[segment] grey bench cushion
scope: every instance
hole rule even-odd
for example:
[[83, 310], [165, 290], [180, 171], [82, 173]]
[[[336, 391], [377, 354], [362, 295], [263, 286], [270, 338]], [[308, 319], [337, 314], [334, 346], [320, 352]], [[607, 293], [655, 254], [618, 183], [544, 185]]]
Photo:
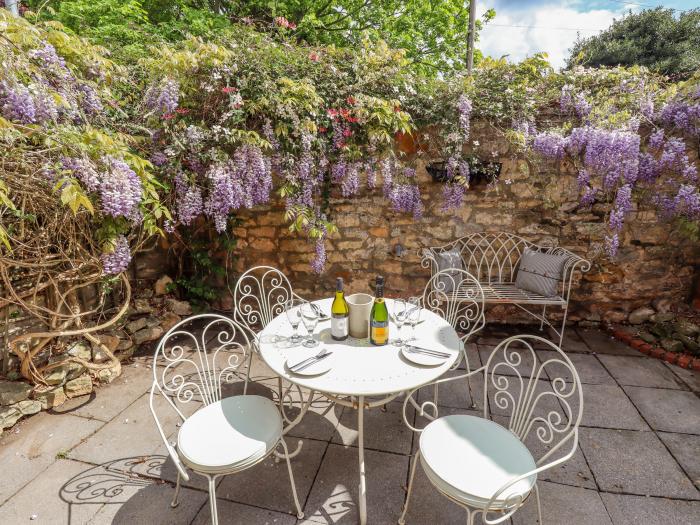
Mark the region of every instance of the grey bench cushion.
[[541, 295], [545, 297], [552, 297], [557, 295], [559, 286], [567, 259], [566, 256], [542, 253], [526, 247], [521, 257], [515, 282], [515, 286], [521, 289], [530, 291]]
[[455, 284], [454, 280], [457, 276], [459, 272], [449, 272], [449, 270], [463, 270], [463, 263], [460, 252], [457, 250], [451, 250], [439, 253], [436, 256], [438, 271], [439, 272], [447, 270], [447, 275], [445, 275], [438, 277], [437, 284], [439, 290], [446, 293], [452, 292]]

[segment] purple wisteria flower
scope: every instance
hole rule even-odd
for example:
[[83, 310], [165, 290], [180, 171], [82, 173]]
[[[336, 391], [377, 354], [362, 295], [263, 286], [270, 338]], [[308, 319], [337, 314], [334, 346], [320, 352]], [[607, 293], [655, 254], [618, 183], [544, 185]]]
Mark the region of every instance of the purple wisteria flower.
[[101, 257], [104, 275], [116, 275], [126, 270], [130, 262], [132, 257], [129, 245], [127, 239], [122, 235], [117, 237], [113, 251], [109, 253], [103, 253]]
[[359, 164], [354, 162], [348, 164], [348, 167], [344, 178], [341, 184], [341, 191], [343, 196], [348, 197], [356, 194], [359, 190]]
[[189, 226], [203, 211], [203, 201], [201, 189], [194, 185], [190, 185], [182, 173], [178, 173], [175, 178], [175, 187], [177, 203], [177, 215], [178, 221], [184, 225]]
[[404, 212], [408, 212], [412, 213], [415, 219], [421, 219], [423, 212], [423, 206], [418, 186], [411, 184], [394, 184], [388, 196], [390, 202], [394, 211]]
[[23, 124], [30, 124], [36, 122], [36, 107], [34, 98], [28, 88], [20, 84], [9, 84], [7, 81], [0, 83], [0, 100], [3, 117], [11, 121]]
[[96, 192], [100, 187], [101, 179], [97, 171], [91, 162], [86, 159], [75, 157], [65, 157], [61, 160], [62, 168], [65, 170], [70, 171], [72, 176], [78, 179], [89, 192]]
[[605, 246], [606, 252], [610, 258], [614, 258], [617, 254], [619, 247], [620, 241], [618, 232], [611, 235], [605, 237]]
[[102, 174], [99, 190], [103, 212], [114, 217], [124, 217], [134, 220], [138, 218], [138, 207], [142, 198], [142, 183], [137, 174], [121, 159], [108, 156], [103, 158], [103, 162], [107, 166], [107, 170]]
[[91, 85], [83, 83], [77, 86], [77, 90], [81, 95], [81, 106], [85, 113], [92, 116], [100, 114], [104, 109], [103, 105], [97, 92]]
[[206, 177], [210, 180], [211, 186], [209, 194], [204, 205], [205, 213], [214, 220], [215, 227], [219, 233], [225, 231], [229, 213], [233, 210], [241, 208], [251, 208], [259, 204], [263, 204], [269, 201], [272, 185], [271, 163], [257, 146], [246, 144], [238, 148], [235, 152], [232, 159], [226, 162], [213, 165], [206, 173]]
[[533, 142], [533, 149], [538, 153], [545, 157], [552, 159], [561, 159], [564, 154], [564, 147], [566, 143], [566, 140], [561, 134], [548, 131], [546, 132], [541, 132], [536, 135]]
[[680, 187], [674, 199], [674, 208], [677, 214], [681, 214], [690, 219], [696, 219], [700, 218], [700, 193], [695, 185], [683, 184]]
[[448, 183], [442, 187], [442, 211], [446, 212], [452, 210], [457, 209], [462, 205], [465, 192], [465, 188], [462, 184]]
[[159, 167], [164, 166], [168, 161], [168, 157], [162, 151], [156, 151], [151, 154], [150, 160], [153, 165]]
[[323, 236], [316, 240], [315, 247], [315, 255], [311, 262], [311, 267], [314, 273], [321, 274], [324, 270], [327, 258], [326, 250], [325, 245], [325, 236]]
[[149, 109], [165, 114], [173, 113], [177, 109], [179, 101], [179, 84], [176, 80], [170, 79], [166, 79], [157, 84], [151, 85], [147, 91], [145, 97], [145, 106]]
[[470, 132], [470, 121], [472, 109], [472, 104], [470, 99], [463, 93], [459, 98], [458, 102], [459, 124], [460, 129], [464, 140], [468, 139]]

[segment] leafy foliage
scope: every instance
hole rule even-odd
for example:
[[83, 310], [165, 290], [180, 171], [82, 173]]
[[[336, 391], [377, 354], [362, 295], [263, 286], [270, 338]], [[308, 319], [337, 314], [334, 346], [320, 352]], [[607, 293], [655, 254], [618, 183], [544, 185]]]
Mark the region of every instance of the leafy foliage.
[[673, 9], [658, 8], [628, 14], [621, 19], [615, 21], [611, 27], [597, 35], [579, 40], [574, 44], [567, 67], [582, 64], [590, 67], [605, 66], [644, 66], [654, 71], [677, 78], [687, 78], [700, 67], [700, 8], [677, 13]]

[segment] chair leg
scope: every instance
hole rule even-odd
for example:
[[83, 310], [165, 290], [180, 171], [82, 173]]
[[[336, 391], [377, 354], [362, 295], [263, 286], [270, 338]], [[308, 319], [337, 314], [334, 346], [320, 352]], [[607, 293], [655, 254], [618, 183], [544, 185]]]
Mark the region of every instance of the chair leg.
[[[471, 400], [471, 409], [477, 408], [471, 386], [471, 379], [468, 375], [467, 379], [467, 383], [468, 393]], [[464, 344], [462, 349], [463, 353], [463, 356], [465, 363], [467, 374], [470, 374], [471, 372], [470, 366], [467, 354], [466, 344]]]
[[405, 517], [407, 513], [414, 481], [415, 474], [417, 465], [420, 459], [420, 450], [416, 454], [411, 470], [407, 491], [406, 500], [404, 506], [403, 511], [398, 521], [399, 525], [405, 525]]
[[216, 496], [216, 476], [207, 476], [208, 480], [209, 499], [210, 507], [211, 521], [212, 525], [218, 525], [218, 518]]
[[568, 311], [568, 302], [567, 304], [564, 308], [562, 324], [561, 328], [560, 335], [559, 347], [561, 348], [562, 346], [564, 334], [566, 323]]
[[538, 523], [539, 525], [543, 525], [541, 509], [540, 497], [538, 487], [536, 483], [535, 486], [535, 492], [536, 500], [538, 515]]
[[285, 454], [292, 491], [295, 504], [297, 511], [297, 515], [298, 519], [303, 519], [304, 515], [299, 502], [292, 469], [288, 449], [286, 443], [284, 439], [280, 439], [281, 443], [283, 447]]
[[250, 374], [252, 365], [253, 357], [253, 351], [249, 352], [247, 367], [246, 374], [244, 382], [243, 395], [246, 395], [247, 391], [247, 387], [250, 380]]
[[176, 507], [180, 504], [179, 503], [178, 499], [181, 486], [181, 475], [179, 471], [178, 472], [176, 484], [174, 495], [170, 505], [172, 509]]
[[547, 305], [543, 305], [542, 316], [540, 326], [540, 331], [544, 330], [543, 329], [545, 318]]

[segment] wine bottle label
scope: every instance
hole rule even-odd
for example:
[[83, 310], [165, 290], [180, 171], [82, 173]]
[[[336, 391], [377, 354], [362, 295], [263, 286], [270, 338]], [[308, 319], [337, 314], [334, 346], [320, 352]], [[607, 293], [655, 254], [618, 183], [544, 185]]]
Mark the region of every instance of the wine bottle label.
[[336, 339], [343, 339], [347, 337], [349, 328], [348, 321], [348, 316], [346, 315], [333, 314], [331, 320], [331, 336]]
[[387, 344], [388, 340], [388, 332], [389, 330], [388, 321], [376, 321], [372, 320], [370, 328], [370, 336], [371, 342], [375, 345], [383, 345]]

